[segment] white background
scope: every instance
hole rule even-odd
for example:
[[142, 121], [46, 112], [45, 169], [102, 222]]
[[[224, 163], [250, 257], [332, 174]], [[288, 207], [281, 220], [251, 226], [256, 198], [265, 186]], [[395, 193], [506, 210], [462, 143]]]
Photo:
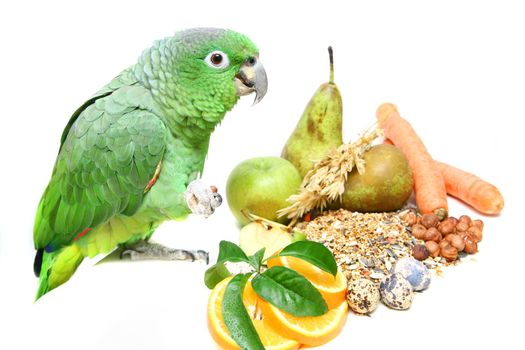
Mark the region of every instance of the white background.
[[[499, 217], [485, 217], [485, 236], [477, 256], [435, 278], [429, 290], [416, 296], [410, 311], [398, 312], [381, 307], [368, 318], [350, 314], [343, 333], [322, 349], [388, 348], [392, 349], [519, 348], [522, 344], [523, 288], [523, 195], [522, 176], [525, 63], [524, 44], [525, 12], [519, 1], [466, 2], [372, 1], [345, 4], [326, 1], [270, 4], [262, 1], [171, 1], [115, 2], [91, 0], [59, 3], [52, 1], [2, 3], [0, 11], [1, 61], [0, 157], [0, 349], [214, 349], [205, 321], [208, 291], [203, 284], [204, 264], [165, 262], [117, 263], [95, 266], [87, 260], [68, 283], [32, 304], [38, 281], [33, 275], [32, 226], [37, 203], [49, 179], [63, 128], [74, 109], [128, 65], [154, 40], [185, 28], [199, 26], [227, 27], [245, 33], [257, 44], [269, 77], [269, 92], [261, 104], [251, 108], [251, 97], [242, 100], [214, 133], [203, 178], [223, 192], [229, 171], [242, 160], [255, 156], [278, 155], [315, 88], [328, 79], [327, 46], [333, 44], [335, 55], [335, 78], [344, 98], [344, 134], [347, 141], [373, 122], [378, 104], [388, 101], [396, 103], [401, 114], [411, 122], [434, 157], [475, 173], [497, 185], [506, 198], [506, 208]], [[226, 204], [210, 219], [193, 218], [181, 223], [169, 223], [160, 228], [154, 239], [173, 247], [211, 250], [214, 259], [220, 239], [238, 240], [238, 230]], [[451, 213], [456, 216], [466, 213], [481, 217], [458, 202], [450, 200]]]

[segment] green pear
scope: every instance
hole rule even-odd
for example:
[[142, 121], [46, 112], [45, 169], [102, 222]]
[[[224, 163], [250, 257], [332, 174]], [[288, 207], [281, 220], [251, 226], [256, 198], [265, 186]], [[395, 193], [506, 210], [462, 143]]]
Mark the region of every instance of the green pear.
[[333, 56], [332, 49], [329, 46], [330, 68], [330, 78], [329, 82], [322, 84], [311, 98], [303, 113], [303, 114], [296, 127], [284, 146], [281, 157], [289, 161], [296, 167], [303, 178], [310, 169], [312, 169], [314, 162], [322, 158], [329, 150], [337, 148], [343, 143], [342, 134], [342, 100], [340, 92], [334, 81]]
[[369, 212], [382, 212], [395, 211], [401, 209], [409, 198], [412, 192], [413, 186], [413, 176], [406, 157], [399, 149], [394, 146], [385, 144], [381, 144], [372, 147], [371, 149], [364, 153], [365, 171], [361, 176], [355, 167], [348, 176], [341, 202], [337, 201], [332, 204], [332, 210], [341, 207], [350, 211]]

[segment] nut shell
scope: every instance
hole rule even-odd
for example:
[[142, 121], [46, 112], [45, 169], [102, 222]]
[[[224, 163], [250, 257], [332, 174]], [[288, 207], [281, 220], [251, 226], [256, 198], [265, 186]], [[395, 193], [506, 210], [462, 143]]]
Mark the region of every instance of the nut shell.
[[411, 211], [410, 211], [405, 215], [404, 219], [406, 223], [408, 226], [412, 226], [417, 223], [417, 215], [415, 212]]
[[450, 244], [460, 252], [464, 250], [465, 246], [465, 243], [461, 237], [457, 234], [450, 234], [446, 236], [447, 241], [451, 243]]
[[[440, 251], [440, 255], [448, 261], [450, 262], [456, 260], [458, 256], [458, 250], [454, 247], [448, 242], [448, 241], [444, 240], [440, 242], [440, 246], [441, 250]], [[446, 243], [442, 245], [443, 242], [445, 242]]]
[[412, 256], [416, 259], [421, 261], [426, 259], [428, 258], [430, 254], [426, 246], [427, 245], [420, 244], [416, 244], [412, 249]]
[[463, 232], [463, 231], [467, 231], [469, 227], [469, 224], [465, 222], [458, 222], [456, 226], [456, 231]]
[[443, 240], [438, 243], [438, 244], [440, 248], [441, 249], [451, 244], [445, 239], [443, 239]]
[[472, 221], [470, 217], [467, 215], [461, 215], [459, 218], [459, 222], [463, 222], [470, 226]]
[[430, 256], [435, 257], [439, 256], [440, 250], [439, 244], [433, 241], [426, 241], [425, 244], [429, 252]]
[[450, 221], [455, 225], [453, 226], [458, 225], [456, 224], [460, 221], [458, 219], [452, 216], [450, 216], [446, 219]]
[[472, 226], [467, 229], [467, 233], [477, 240], [477, 242], [481, 241], [482, 239], [482, 231], [476, 226]]
[[479, 228], [482, 232], [483, 231], [484, 225], [483, 221], [478, 219], [472, 221], [471, 226], [475, 226]]
[[425, 234], [427, 230], [422, 224], [416, 224], [412, 226], [412, 230], [411, 232], [413, 236], [417, 239], [423, 239]]
[[451, 218], [447, 218], [438, 225], [438, 230], [445, 236], [449, 234], [454, 233], [455, 229], [455, 223]]
[[421, 219], [421, 224], [427, 228], [427, 229], [433, 227], [437, 227], [440, 221], [437, 215], [436, 215], [432, 213], [430, 214], [424, 214]]
[[477, 252], [478, 250], [478, 245], [476, 239], [469, 234], [467, 233], [463, 238], [463, 240], [465, 244], [464, 252], [468, 253], [469, 254], [473, 254]]
[[442, 236], [438, 229], [436, 227], [432, 227], [428, 229], [427, 230], [423, 238], [426, 241], [433, 241], [438, 242], [442, 240]]

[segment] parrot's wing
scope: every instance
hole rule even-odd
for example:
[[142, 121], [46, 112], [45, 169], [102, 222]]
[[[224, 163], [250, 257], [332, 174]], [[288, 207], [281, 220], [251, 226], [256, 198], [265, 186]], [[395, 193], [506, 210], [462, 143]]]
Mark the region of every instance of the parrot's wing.
[[61, 148], [69, 133], [70, 128], [84, 110], [91, 105], [97, 100], [107, 96], [119, 89], [128, 86], [132, 86], [138, 83], [133, 73], [133, 66], [123, 71], [118, 75], [108, 84], [101, 89], [94, 95], [77, 109], [72, 115], [66, 126], [63, 131], [61, 138]]
[[35, 248], [52, 251], [70, 243], [87, 229], [93, 228], [120, 213], [131, 215], [139, 208], [149, 181], [153, 178], [165, 151], [167, 139], [167, 129], [152, 108], [151, 96], [147, 90], [140, 86], [126, 86], [98, 99], [80, 112], [70, 129], [61, 147], [50, 182], [43, 195], [38, 208], [34, 229]]

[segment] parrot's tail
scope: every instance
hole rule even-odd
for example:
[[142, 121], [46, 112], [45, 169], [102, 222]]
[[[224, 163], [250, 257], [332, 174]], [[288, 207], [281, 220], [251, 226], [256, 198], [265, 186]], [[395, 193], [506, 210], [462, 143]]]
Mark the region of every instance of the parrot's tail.
[[41, 271], [43, 255], [44, 249], [38, 249], [34, 260], [34, 266], [33, 264], [34, 272], [35, 276], [38, 277], [40, 276], [40, 271]]
[[40, 258], [39, 285], [35, 299], [35, 301], [48, 292], [68, 281], [82, 261], [84, 257], [79, 247], [75, 245], [70, 245], [72, 246], [65, 247], [57, 251], [52, 252], [38, 251], [35, 260], [35, 272], [36, 274], [37, 260]]

